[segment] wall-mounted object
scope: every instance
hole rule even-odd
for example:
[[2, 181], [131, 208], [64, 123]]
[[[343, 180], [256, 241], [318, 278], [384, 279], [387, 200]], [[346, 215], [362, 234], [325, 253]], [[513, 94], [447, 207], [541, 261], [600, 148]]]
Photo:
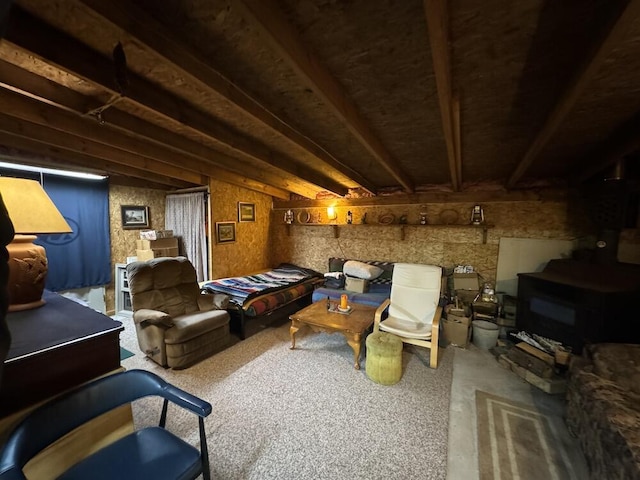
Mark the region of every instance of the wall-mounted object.
[[302, 224], [309, 223], [311, 219], [311, 215], [308, 211], [304, 210], [303, 210], [299, 212], [298, 213], [296, 218], [298, 222], [298, 223]]
[[216, 228], [216, 243], [221, 244], [228, 243], [232, 243], [236, 241], [236, 222], [216, 222], [215, 226]]
[[238, 222], [255, 222], [255, 204], [253, 203], [238, 202]]
[[294, 219], [294, 212], [290, 209], [286, 211], [284, 215], [284, 222], [289, 225], [293, 223]]
[[474, 225], [479, 225], [483, 223], [484, 223], [484, 215], [483, 210], [480, 205], [475, 205], [472, 210], [471, 217], [471, 223]]
[[48, 268], [45, 248], [33, 243], [37, 234], [71, 233], [72, 229], [42, 187], [37, 181], [10, 177], [0, 177], [0, 191], [15, 233], [12, 244], [7, 245], [9, 273], [7, 288], [10, 303], [9, 311], [29, 310], [41, 306], [46, 302], [42, 299]]
[[143, 206], [121, 205], [121, 220], [123, 229], [145, 229], [150, 227], [149, 206]]
[[421, 212], [420, 215], [420, 224], [422, 225], [426, 225], [427, 223], [427, 215], [425, 212]]
[[391, 213], [385, 213], [378, 218], [378, 223], [384, 225], [389, 225], [395, 222], [395, 216]]
[[334, 207], [331, 206], [327, 208], [327, 218], [329, 221], [333, 221], [337, 219], [337, 213]]
[[346, 223], [348, 224], [352, 224], [353, 222], [353, 216], [351, 211], [349, 210], [347, 213], [347, 218]]
[[459, 217], [458, 212], [452, 209], [446, 209], [442, 211], [441, 211], [439, 215], [440, 222], [445, 225], [451, 225], [456, 223]]

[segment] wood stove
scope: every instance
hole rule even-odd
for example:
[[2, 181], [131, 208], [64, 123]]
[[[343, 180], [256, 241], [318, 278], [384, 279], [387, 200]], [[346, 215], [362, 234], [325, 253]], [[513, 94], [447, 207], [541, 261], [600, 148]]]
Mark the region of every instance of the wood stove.
[[601, 264], [572, 260], [551, 260], [542, 272], [518, 274], [518, 298], [516, 324], [519, 329], [553, 339], [571, 347], [578, 355], [585, 344], [605, 342], [624, 343], [640, 343], [640, 316], [638, 312], [640, 300], [640, 265], [620, 263]]

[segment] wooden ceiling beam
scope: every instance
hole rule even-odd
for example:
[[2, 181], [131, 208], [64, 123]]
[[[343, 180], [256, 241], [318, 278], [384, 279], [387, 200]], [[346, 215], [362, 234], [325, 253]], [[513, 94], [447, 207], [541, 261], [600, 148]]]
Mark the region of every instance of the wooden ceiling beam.
[[169, 165], [161, 163], [153, 159], [112, 147], [46, 126], [29, 122], [17, 117], [0, 114], [0, 131], [28, 139], [34, 139], [39, 142], [78, 153], [111, 161], [126, 167], [130, 166], [136, 169], [145, 170], [181, 180], [196, 185], [207, 185], [207, 176], [187, 170], [177, 165]]
[[397, 162], [362, 116], [344, 89], [317, 57], [303, 43], [298, 34], [287, 21], [278, 8], [273, 0], [242, 0], [236, 3], [242, 7], [245, 18], [259, 29], [276, 50], [304, 80], [315, 93], [321, 97], [326, 104], [376, 160], [407, 192], [413, 192], [414, 188], [413, 182], [399, 167]]
[[[134, 177], [138, 170], [149, 172], [147, 178], [159, 183], [163, 177], [167, 177], [193, 185], [207, 185], [209, 177], [285, 200], [290, 198], [289, 191], [212, 166], [205, 176], [188, 171], [178, 166], [170, 166], [142, 156], [107, 146], [44, 126], [31, 123], [6, 115], [0, 114], [0, 132], [10, 135], [5, 137], [8, 146], [27, 149], [30, 141], [50, 146], [52, 155], [57, 150], [62, 150], [66, 153], [71, 152], [70, 160], [86, 158], [93, 165], [97, 166], [103, 164], [106, 170], [112, 164], [111, 172], [127, 175], [129, 170]], [[23, 143], [19, 141], [9, 142], [16, 137], [24, 139], [28, 143]], [[34, 149], [38, 149], [38, 145], [32, 145]]]
[[342, 161], [335, 157], [307, 136], [298, 131], [212, 67], [209, 62], [199, 56], [189, 47], [178, 39], [167, 34], [168, 29], [135, 5], [130, 2], [115, 1], [105, 2], [101, 0], [82, 0], [84, 4], [112, 24], [124, 31], [139, 43], [143, 45], [179, 70], [181, 74], [198, 84], [200, 88], [211, 91], [222, 97], [253, 118], [315, 157], [318, 162], [350, 179], [358, 186], [375, 195], [375, 187], [372, 182], [365, 178]]
[[[179, 155], [158, 144], [124, 134], [107, 124], [99, 125], [95, 120], [82, 117], [9, 91], [0, 90], [0, 104], [5, 105], [12, 116], [32, 123], [51, 128], [60, 132], [74, 135], [92, 143], [102, 145], [100, 151], [107, 151], [112, 148], [116, 152], [126, 152], [131, 155], [123, 160], [134, 159], [143, 163], [145, 158], [157, 161], [156, 169], [169, 167], [176, 172], [191, 172], [195, 175], [204, 176], [212, 176], [221, 175], [219, 168], [211, 163], [185, 154]], [[315, 197], [315, 191], [310, 191], [307, 186], [277, 180], [280, 184], [284, 185], [299, 194], [309, 198]], [[258, 177], [264, 176], [263, 172], [253, 172]], [[201, 181], [191, 181], [201, 185]]]
[[442, 124], [446, 145], [449, 168], [453, 190], [458, 192], [461, 187], [461, 155], [459, 109], [459, 101], [455, 104], [452, 93], [452, 79], [451, 75], [449, 23], [446, 0], [424, 0], [424, 7], [428, 28], [430, 45], [438, 95]]
[[[124, 133], [143, 139], [152, 141], [179, 154], [185, 154], [195, 157], [200, 161], [224, 168], [227, 172], [216, 171], [218, 176], [228, 173], [229, 182], [239, 186], [252, 185], [252, 189], [262, 192], [272, 191], [276, 197], [281, 198], [284, 190], [291, 189], [297, 193], [309, 198], [314, 198], [319, 191], [311, 185], [304, 187], [300, 185], [295, 186], [301, 182], [288, 181], [281, 176], [276, 177], [263, 171], [246, 170], [252, 171], [253, 175], [248, 177], [242, 171], [242, 165], [238, 160], [206, 146], [115, 108], [109, 108], [103, 115], [103, 120], [110, 126], [116, 128]], [[9, 63], [0, 60], [0, 85], [4, 86], [12, 91], [79, 115], [100, 105], [97, 101]], [[273, 186], [273, 190], [269, 190], [268, 185]]]
[[564, 93], [554, 107], [543, 126], [510, 177], [507, 182], [507, 188], [513, 188], [538, 157], [540, 153], [555, 133], [586, 87], [603, 65], [611, 52], [637, 20], [640, 15], [640, 1], [630, 1], [624, 8], [609, 30], [605, 37], [584, 64], [577, 70], [573, 79], [569, 84]]
[[196, 185], [207, 185], [209, 177], [285, 200], [290, 198], [288, 191], [243, 176], [238, 174], [213, 167], [209, 176], [197, 175], [177, 167], [173, 168], [164, 164], [116, 149], [112, 149], [101, 144], [60, 132], [45, 126], [33, 124], [8, 116], [0, 114], [0, 136], [0, 140], [13, 147], [36, 151], [43, 155], [55, 156], [58, 151], [64, 152], [63, 156], [57, 157], [63, 160], [68, 156], [69, 160], [80, 165], [102, 167], [106, 170], [124, 176], [129, 175], [142, 179], [146, 178], [156, 183], [163, 183], [163, 179], [169, 179], [165, 184], [180, 188]]
[[[241, 154], [275, 167], [329, 192], [342, 196], [348, 194], [348, 188], [339, 183], [264, 146], [240, 134], [200, 111], [176, 96], [129, 72], [127, 93], [121, 101], [130, 102], [143, 109], [210, 139], [231, 148]], [[64, 33], [51, 27], [17, 6], [13, 7], [4, 39], [17, 47], [26, 50], [44, 61], [81, 78], [115, 95], [121, 94], [115, 83], [114, 68], [112, 62]]]
[[93, 119], [85, 118], [6, 90], [0, 90], [0, 103], [6, 107], [5, 111], [14, 117], [45, 126], [111, 147], [156, 160], [164, 164], [176, 166], [201, 175], [207, 175], [207, 165], [195, 159], [185, 157], [177, 159], [175, 154], [159, 145], [129, 136], [117, 131], [106, 124], [101, 125]]
[[88, 173], [94, 173], [104, 175], [114, 175], [129, 176], [174, 188], [187, 188], [195, 185], [192, 183], [150, 171], [123, 165], [106, 159], [58, 147], [41, 142], [36, 139], [10, 134], [4, 131], [0, 131], [0, 144], [9, 145], [29, 154], [25, 154], [15, 158], [18, 161], [38, 166], [44, 166], [54, 168], [65, 168]]

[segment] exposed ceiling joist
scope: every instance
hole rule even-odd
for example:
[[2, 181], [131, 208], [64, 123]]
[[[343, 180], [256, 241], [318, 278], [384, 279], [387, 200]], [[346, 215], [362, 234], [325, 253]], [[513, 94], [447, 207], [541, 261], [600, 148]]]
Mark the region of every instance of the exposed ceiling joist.
[[554, 107], [543, 126], [508, 180], [507, 187], [512, 189], [534, 162], [557, 130], [582, 94], [589, 83], [600, 69], [609, 56], [611, 52], [619, 43], [640, 15], [640, 2], [631, 0], [627, 4], [604, 38], [583, 65], [577, 71], [573, 79], [569, 84], [564, 93]]
[[347, 194], [343, 200], [370, 196], [360, 186], [380, 197], [402, 196], [401, 191], [467, 193], [518, 186], [520, 190], [585, 181], [622, 158], [628, 159], [627, 176], [638, 177], [635, 161], [640, 155], [638, 108], [640, 74], [638, 2], [534, 2], [501, 9], [501, 0], [482, 4], [427, 0], [390, 3], [386, 0], [351, 0], [347, 2], [310, 2], [295, 0], [154, 1], [14, 0], [0, 54], [0, 151], [16, 151], [28, 161], [29, 150], [41, 161], [97, 168], [114, 176], [126, 176], [175, 188], [205, 184], [213, 177], [283, 199], [292, 193], [312, 200]]
[[201, 174], [189, 171], [177, 165], [164, 164], [145, 156], [113, 148], [102, 143], [78, 137], [72, 134], [61, 131], [42, 124], [34, 123], [11, 116], [0, 114], [0, 131], [13, 135], [20, 136], [26, 139], [30, 139], [56, 147], [99, 158], [105, 160], [109, 160], [124, 166], [131, 166], [137, 169], [154, 171], [162, 175], [172, 177], [191, 184], [200, 185], [206, 184], [206, 178]]
[[[272, 151], [263, 145], [235, 132], [215, 119], [194, 108], [182, 100], [141, 78], [131, 74], [128, 78], [128, 88], [124, 100], [174, 123], [188, 128], [194, 132], [233, 149], [242, 154], [306, 180], [324, 190], [343, 196], [349, 191], [346, 187], [304, 166], [290, 160], [280, 153]], [[54, 62], [56, 66], [93, 84], [115, 95], [121, 94], [114, 82], [112, 62], [65, 34], [56, 30], [40, 21], [18, 7], [13, 7], [6, 35], [6, 40], [48, 62]]]
[[185, 76], [198, 84], [202, 88], [212, 91], [224, 98], [252, 117], [315, 157], [318, 162], [325, 165], [327, 170], [334, 169], [353, 181], [357, 185], [370, 192], [375, 194], [375, 187], [371, 182], [336, 158], [316, 143], [270, 111], [202, 59], [192, 50], [177, 39], [167, 34], [167, 29], [133, 4], [120, 2], [104, 2], [100, 0], [82, 0], [89, 7], [175, 67]]
[[447, 154], [452, 185], [454, 191], [459, 191], [461, 187], [461, 156], [459, 110], [459, 102], [455, 108], [452, 92], [451, 67], [449, 47], [450, 43], [447, 9], [447, 2], [443, 0], [424, 0], [424, 8], [428, 27], [430, 44], [432, 56], [443, 128], [447, 149]]
[[[175, 151], [174, 155], [186, 155], [187, 158], [196, 157], [194, 160], [223, 167], [223, 171], [215, 170], [216, 177], [234, 172], [236, 177], [245, 176], [247, 181], [241, 181], [239, 185], [254, 184], [259, 186], [258, 191], [264, 192], [266, 185], [272, 184], [277, 197], [281, 197], [283, 189], [291, 189], [306, 197], [314, 197], [317, 192], [311, 185], [304, 187], [298, 182], [288, 182], [281, 176], [277, 177], [264, 171], [251, 169], [238, 175], [238, 160], [228, 156], [204, 145], [140, 119], [115, 108], [105, 111], [103, 118], [110, 127], [114, 127], [123, 133], [154, 142], [158, 145]], [[98, 102], [83, 95], [6, 62], [0, 61], [0, 84], [12, 91], [79, 115], [97, 106]], [[11, 82], [21, 86], [20, 88], [12, 87]], [[230, 183], [238, 184], [238, 180]]]
[[413, 192], [414, 188], [413, 182], [399, 167], [397, 162], [365, 120], [340, 84], [314, 54], [303, 43], [296, 32], [286, 20], [272, 0], [240, 0], [237, 4], [243, 7], [243, 13], [251, 25], [255, 25], [278, 52], [303, 79], [316, 94], [320, 96], [359, 141], [373, 156], [379, 165], [387, 171], [403, 188], [407, 192]]
[[194, 184], [174, 177], [163, 175], [146, 170], [123, 165], [112, 161], [43, 143], [34, 139], [8, 133], [0, 130], [0, 143], [10, 144], [14, 147], [30, 154], [26, 156], [16, 156], [15, 161], [19, 163], [24, 161], [34, 165], [60, 169], [68, 168], [69, 164], [74, 165], [74, 169], [82, 172], [102, 174], [128, 176], [152, 182], [158, 185], [164, 185], [175, 188], [186, 188]]
[[66, 159], [71, 163], [103, 169], [107, 173], [131, 176], [180, 188], [193, 185], [207, 185], [209, 177], [285, 200], [289, 199], [289, 188], [278, 188], [235, 173], [211, 167], [208, 175], [203, 175], [186, 170], [178, 165], [168, 165], [146, 157], [106, 146], [100, 143], [85, 139], [44, 126], [0, 114], [0, 133], [9, 145], [62, 160]]

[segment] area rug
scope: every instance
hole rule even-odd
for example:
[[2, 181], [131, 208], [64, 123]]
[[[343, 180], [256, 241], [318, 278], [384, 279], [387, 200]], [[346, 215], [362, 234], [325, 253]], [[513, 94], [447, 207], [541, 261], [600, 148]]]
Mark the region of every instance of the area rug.
[[479, 476], [480, 480], [509, 479], [536, 480], [562, 480], [574, 478], [569, 458], [556, 427], [563, 420], [558, 416], [541, 408], [516, 402], [478, 390], [476, 394]]
[[133, 356], [134, 354], [134, 353], [122, 347], [120, 347], [120, 359], [121, 361]]
[[[365, 373], [366, 358], [360, 371], [353, 368], [353, 352], [342, 335], [298, 332], [295, 350], [290, 350], [288, 324], [275, 328], [268, 328], [185, 370], [165, 370], [138, 353], [122, 362], [125, 369], [141, 368], [153, 371], [176, 385], [209, 401], [213, 406], [213, 412], [206, 420], [212, 478], [237, 479], [336, 479], [344, 478], [370, 480], [395, 478], [446, 479], [449, 409], [452, 374], [453, 352], [445, 349], [437, 370], [427, 367], [429, 351], [417, 348], [403, 353], [403, 375], [400, 382], [392, 386], [378, 385], [369, 380]], [[168, 427], [195, 446], [198, 439], [196, 418], [176, 407], [169, 410]], [[134, 404], [134, 420], [137, 426], [156, 424], [160, 409], [159, 402], [146, 399]], [[136, 340], [129, 325], [122, 337], [124, 346]]]

